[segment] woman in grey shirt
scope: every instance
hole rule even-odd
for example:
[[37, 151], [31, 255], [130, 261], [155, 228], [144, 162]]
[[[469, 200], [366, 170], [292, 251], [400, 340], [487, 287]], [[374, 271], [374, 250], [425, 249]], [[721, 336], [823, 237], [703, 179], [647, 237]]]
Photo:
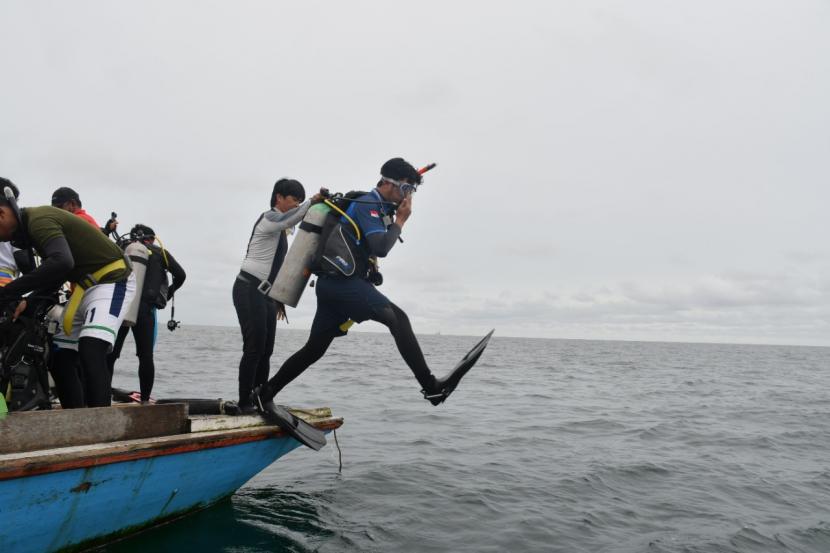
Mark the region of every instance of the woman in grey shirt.
[[243, 353], [239, 367], [239, 407], [243, 413], [255, 412], [255, 408], [250, 399], [253, 388], [268, 381], [271, 356], [273, 352], [277, 320], [285, 317], [284, 306], [268, 296], [268, 292], [281, 266], [288, 248], [286, 232], [302, 220], [310, 206], [310, 202], [305, 202], [305, 191], [301, 183], [292, 179], [280, 179], [275, 183], [271, 196], [270, 209], [261, 214], [254, 225], [242, 265], [233, 287], [233, 302], [239, 319], [243, 340]]

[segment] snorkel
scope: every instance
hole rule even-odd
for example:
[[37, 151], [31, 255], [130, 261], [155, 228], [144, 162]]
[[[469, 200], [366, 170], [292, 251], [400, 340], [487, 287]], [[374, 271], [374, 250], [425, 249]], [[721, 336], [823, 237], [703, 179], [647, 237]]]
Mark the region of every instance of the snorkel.
[[[401, 186], [401, 189], [405, 197], [417, 191], [418, 186], [419, 186], [423, 183], [422, 181], [418, 183], [406, 183]], [[437, 166], [437, 163], [433, 162], [417, 170], [418, 174], [422, 176], [427, 172], [431, 170]]]

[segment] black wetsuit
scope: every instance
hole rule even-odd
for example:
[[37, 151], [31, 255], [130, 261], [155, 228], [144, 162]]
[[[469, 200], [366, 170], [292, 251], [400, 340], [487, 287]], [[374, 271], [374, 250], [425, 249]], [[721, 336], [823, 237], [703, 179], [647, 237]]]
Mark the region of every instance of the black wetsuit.
[[[311, 365], [322, 357], [334, 338], [345, 335], [351, 323], [373, 320], [385, 325], [390, 331], [403, 358], [424, 390], [431, 392], [436, 388], [436, 381], [425, 361], [424, 357], [406, 314], [377, 289], [367, 278], [368, 256], [385, 257], [396, 243], [401, 231], [399, 226], [391, 222], [394, 207], [383, 200], [375, 189], [352, 204], [346, 212], [357, 224], [361, 232], [359, 244], [351, 223], [343, 218], [327, 243], [323, 258], [336, 259], [339, 267], [333, 262], [319, 274], [316, 286], [317, 308], [308, 341], [302, 348], [285, 361], [277, 373], [262, 389], [260, 395], [263, 401], [269, 400]], [[350, 240], [350, 252], [342, 252], [343, 240]]]
[[[187, 277], [185, 271], [168, 250], [163, 251], [157, 245], [147, 245], [150, 253], [141, 297], [137, 315], [135, 325], [131, 327], [124, 326], [120, 328], [113, 350], [108, 357], [108, 362], [111, 379], [114, 372], [114, 365], [120, 355], [127, 336], [132, 329], [139, 365], [138, 369], [141, 401], [149, 400], [153, 386], [155, 371], [153, 353], [157, 331], [157, 309], [163, 309], [167, 302], [182, 285]], [[172, 275], [172, 282], [167, 291], [167, 271]]]

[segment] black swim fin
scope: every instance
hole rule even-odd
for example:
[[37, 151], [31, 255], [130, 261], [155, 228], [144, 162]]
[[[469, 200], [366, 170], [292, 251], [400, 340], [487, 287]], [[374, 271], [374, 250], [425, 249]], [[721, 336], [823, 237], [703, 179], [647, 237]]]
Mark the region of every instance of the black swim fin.
[[298, 417], [282, 406], [274, 404], [272, 400], [266, 401], [262, 401], [256, 389], [252, 395], [258, 409], [263, 417], [279, 426], [288, 434], [303, 444], [315, 450], [319, 450], [327, 444], [324, 432], [316, 428]]
[[472, 348], [453, 369], [447, 376], [441, 379], [436, 379], [435, 385], [435, 389], [431, 391], [422, 390], [425, 399], [426, 399], [436, 406], [444, 402], [454, 390], [465, 375], [475, 364], [487, 346], [492, 335], [495, 329], [493, 329]]

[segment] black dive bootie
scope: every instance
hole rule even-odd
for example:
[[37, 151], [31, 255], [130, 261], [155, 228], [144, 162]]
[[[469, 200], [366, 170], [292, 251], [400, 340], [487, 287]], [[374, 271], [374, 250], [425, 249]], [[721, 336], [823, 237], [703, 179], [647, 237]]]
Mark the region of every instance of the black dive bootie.
[[430, 391], [423, 389], [421, 391], [425, 399], [429, 401], [434, 407], [442, 403], [450, 394], [443, 391], [445, 390], [436, 387], [436, 388]]
[[264, 401], [262, 395], [266, 390], [262, 389], [266, 386], [256, 386], [250, 394], [249, 401], [255, 410], [259, 412], [267, 418], [275, 412], [275, 405], [272, 398]]
[[272, 397], [266, 400], [267, 384], [254, 389], [251, 394], [251, 401], [263, 417], [270, 422], [279, 426], [288, 434], [301, 443], [315, 450], [319, 450], [327, 443], [324, 432], [301, 419], [292, 413], [287, 408], [275, 404]]
[[464, 375], [468, 372], [472, 365], [462, 367], [456, 367], [452, 372], [442, 379], [434, 379], [433, 385], [422, 390], [424, 398], [429, 401], [434, 406], [439, 405], [445, 401], [454, 390]]
[[453, 369], [448, 375], [441, 379], [433, 379], [433, 384], [430, 386], [426, 386], [421, 390], [424, 396], [434, 407], [444, 402], [455, 389], [461, 380], [475, 364], [485, 349], [493, 333], [492, 329], [484, 338], [471, 349]]

